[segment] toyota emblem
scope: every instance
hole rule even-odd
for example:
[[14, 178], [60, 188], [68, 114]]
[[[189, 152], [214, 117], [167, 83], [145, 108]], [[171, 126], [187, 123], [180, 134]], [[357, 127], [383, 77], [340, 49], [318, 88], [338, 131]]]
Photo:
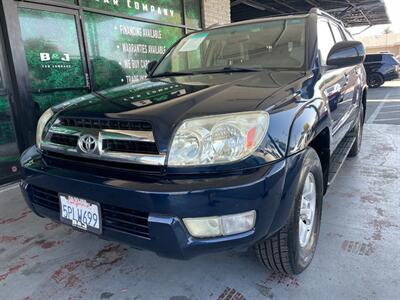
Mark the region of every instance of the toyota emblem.
[[78, 141], [78, 145], [81, 151], [89, 154], [95, 152], [95, 151], [97, 148], [97, 141], [95, 137], [91, 135], [84, 135], [80, 137]]

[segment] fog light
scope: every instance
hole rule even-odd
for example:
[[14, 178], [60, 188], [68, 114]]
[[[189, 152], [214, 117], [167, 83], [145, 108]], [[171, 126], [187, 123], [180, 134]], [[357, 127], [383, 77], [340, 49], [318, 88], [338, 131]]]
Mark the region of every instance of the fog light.
[[256, 214], [255, 210], [253, 210], [248, 212], [236, 214], [229, 215], [208, 217], [194, 218], [184, 218], [183, 221], [190, 234], [194, 237], [202, 238], [209, 237], [225, 236], [245, 232], [250, 230], [254, 228], [256, 218]]

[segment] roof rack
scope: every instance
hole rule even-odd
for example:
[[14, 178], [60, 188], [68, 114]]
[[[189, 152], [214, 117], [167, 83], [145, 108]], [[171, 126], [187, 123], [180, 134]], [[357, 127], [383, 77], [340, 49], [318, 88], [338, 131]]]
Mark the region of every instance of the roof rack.
[[340, 24], [344, 27], [345, 27], [344, 23], [340, 20], [336, 18], [330, 14], [316, 7], [314, 7], [310, 9], [309, 13], [312, 14], [312, 13], [325, 16], [332, 19]]

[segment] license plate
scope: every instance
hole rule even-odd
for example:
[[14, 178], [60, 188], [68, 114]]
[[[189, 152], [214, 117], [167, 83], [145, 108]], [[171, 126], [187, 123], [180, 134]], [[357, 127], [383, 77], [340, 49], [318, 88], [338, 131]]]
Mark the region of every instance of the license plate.
[[68, 195], [63, 194], [59, 194], [60, 204], [60, 221], [66, 224], [71, 225], [80, 229], [98, 234], [102, 234], [101, 218], [101, 214], [100, 205], [97, 203], [76, 197]]

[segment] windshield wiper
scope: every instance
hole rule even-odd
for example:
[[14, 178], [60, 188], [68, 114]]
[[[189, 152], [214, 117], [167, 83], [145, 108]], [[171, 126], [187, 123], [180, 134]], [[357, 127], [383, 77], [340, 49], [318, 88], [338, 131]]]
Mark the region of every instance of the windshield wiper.
[[229, 66], [230, 67], [226, 67], [219, 69], [215, 69], [198, 71], [197, 73], [205, 74], [218, 73], [222, 73], [241, 72], [257, 72], [263, 69], [259, 68], [243, 67], [239, 67]]
[[158, 77], [177, 76], [191, 75], [202, 74], [225, 73], [238, 72], [256, 72], [262, 70], [261, 68], [242, 67], [238, 67], [231, 66], [222, 68], [218, 69], [202, 70], [197, 70], [194, 72], [165, 72], [153, 75], [150, 77]]
[[161, 77], [176, 76], [193, 75], [195, 74], [192, 72], [164, 72], [162, 73], [156, 74], [151, 76], [151, 78], [156, 77]]

